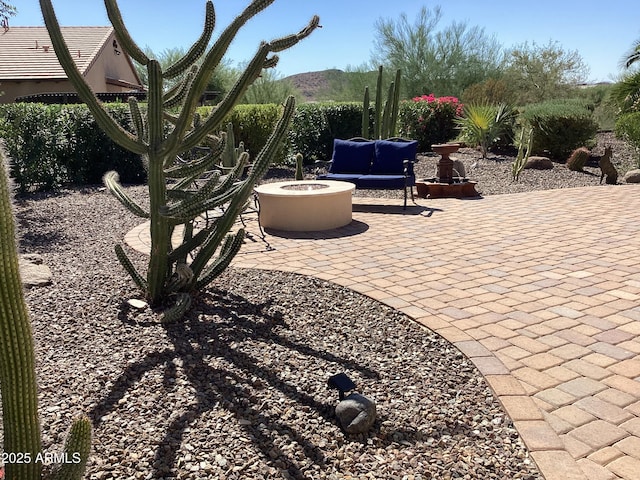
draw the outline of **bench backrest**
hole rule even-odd
[[[335,139],[330,173],[355,173],[381,175],[400,175],[405,173],[405,160],[412,164],[416,159],[418,142],[395,137],[390,139],[373,141],[362,138],[355,138],[347,140]]]

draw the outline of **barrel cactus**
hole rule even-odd
[[[196,115],[196,106],[212,74],[219,65],[233,39],[246,22],[271,5],[276,0],[254,0],[230,23],[213,44],[209,46],[215,23],[214,7],[211,1],[206,1],[206,16],[202,35],[182,58],[163,71],[158,61],[148,57],[134,41],[125,26],[116,0],[105,0],[106,10],[123,50],[134,60],[147,68],[149,82],[146,109],[140,108],[136,100],[131,97],[129,104],[135,131],[129,132],[118,125],[98,101],[78,70],[64,42],[51,0],[40,0],[43,16],[57,56],[67,75],[103,130],[119,145],[143,156],[148,169],[149,209],[144,208],[133,200],[122,187],[115,172],[105,174],[105,186],[134,214],[150,221],[151,250],[146,276],[137,272],[122,246],[116,246],[117,257],[152,305],[164,309],[162,318],[167,322],[181,318],[190,306],[192,295],[208,284],[228,266],[242,244],[244,231],[229,233],[253,191],[253,187],[265,173],[287,131],[295,106],[293,96],[286,100],[281,118],[263,149],[252,159],[249,174],[243,175],[250,154],[225,143],[232,137],[227,135],[224,119],[265,68],[274,67],[279,59],[275,53],[288,49],[312,33],[320,23],[316,16],[298,33],[262,43],[233,87],[204,119]],[[198,190],[193,188],[194,180],[217,165],[222,165],[229,152],[236,156],[233,169],[212,175]],[[201,215],[222,206],[220,214],[202,230],[195,231],[194,222]],[[182,242],[176,247],[172,247],[171,236],[182,226]],[[204,143],[209,148],[198,156],[191,153]],[[170,89],[165,82],[175,78],[182,79]]]
[[[38,415],[34,347],[31,326],[26,307],[18,264],[15,229],[9,184],[8,167],[2,146],[0,143],[0,388],[2,400],[2,417],[4,433],[3,456],[7,461],[4,466],[5,479],[41,479],[43,462],[40,424]],[[89,453],[91,437],[91,424],[87,417],[81,417],[74,422],[65,447],[66,457],[72,461],[61,466],[51,478],[72,480],[82,478]]]

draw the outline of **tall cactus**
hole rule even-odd
[[[206,118],[200,119],[195,113],[199,98],[206,88],[207,81],[221,61],[233,39],[246,22],[272,4],[276,0],[254,0],[230,24],[212,45],[208,47],[215,23],[214,7],[210,0],[206,2],[206,18],[202,35],[185,55],[172,66],[163,71],[158,61],[149,58],[135,43],[125,26],[116,0],[105,0],[108,15],[123,49],[137,62],[147,67],[149,81],[147,110],[143,115],[134,98],[129,101],[135,132],[128,132],[116,123],[98,101],[78,70],[65,44],[50,0],[40,0],[43,16],[57,56],[67,75],[103,130],[119,145],[144,156],[148,169],[149,211],[145,210],[131,199],[119,184],[117,174],[109,173],[104,177],[107,188],[134,214],[150,220],[151,249],[146,278],[137,272],[121,247],[115,247],[118,258],[153,306],[166,306],[167,299],[173,299],[174,306],[165,311],[164,320],[169,321],[180,318],[189,307],[191,294],[206,285],[226,268],[240,248],[244,232],[227,235],[252,192],[254,185],[264,174],[288,128],[295,106],[293,98],[286,99],[282,116],[265,146],[257,155],[247,178],[240,180],[249,156],[246,152],[240,153],[235,169],[223,176],[215,175],[199,190],[192,189],[193,179],[221,162],[224,152],[236,146],[225,146],[223,120],[265,68],[275,67],[279,58],[274,54],[289,48],[308,36],[319,25],[319,18],[315,15],[307,26],[298,33],[260,44],[257,52],[232,88]],[[194,232],[193,223],[199,215],[223,205],[224,213],[202,231]],[[193,159],[187,164],[180,164],[177,159],[204,142],[210,146],[210,152]],[[185,226],[182,244],[174,249],[171,244],[171,233],[180,225]],[[179,76],[183,79],[174,87],[165,92],[164,81]],[[166,182],[169,177],[175,180],[169,187]]]
[[[41,435],[37,405],[37,391],[32,333],[19,272],[14,220],[11,208],[8,169],[3,149],[0,143],[0,387],[2,399],[2,414],[4,433],[4,451],[9,459],[15,458],[16,462],[9,461],[4,467],[6,479],[41,479],[42,461],[38,458],[42,453]],[[73,472],[61,470],[52,478],[81,479],[90,449],[91,433],[91,424],[85,416],[75,421],[66,445],[69,458],[73,458],[73,454],[81,453],[81,460]]]
[[[386,99],[383,106],[383,66],[379,66],[376,87],[374,112],[373,127],[373,139],[382,139],[392,137],[396,135],[397,127],[397,121],[399,109],[401,70],[396,70],[395,81],[389,85]],[[370,97],[369,86],[365,87],[363,104],[362,125],[361,129],[363,138],[370,138],[369,131],[369,119]]]

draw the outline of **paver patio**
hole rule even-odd
[[[327,232],[288,235],[271,231],[266,237],[274,250],[267,250],[263,241],[248,241],[234,261],[235,266],[297,272],[338,283],[396,308],[450,341],[473,361],[503,404],[547,480],[637,480],[640,476],[640,243],[640,185],[590,187],[494,196],[471,200],[443,199],[423,200],[403,213],[400,200],[354,198],[354,220],[349,226]],[[148,249],[147,229],[142,227],[129,232],[127,243],[143,251]],[[257,225],[254,220],[247,229],[257,237]]]

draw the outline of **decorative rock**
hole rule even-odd
[[[553,163],[548,157],[538,156],[530,156],[524,166],[525,169],[531,169],[542,170],[553,169]]]
[[[625,174],[624,179],[626,183],[640,183],[640,169],[635,169],[629,171]]]
[[[349,395],[336,406],[335,412],[341,426],[347,433],[354,434],[367,432],[372,426],[376,418],[376,406],[374,402],[366,397],[358,393],[353,393]]]
[[[461,160],[455,159],[452,158],[453,162],[453,166],[454,174],[462,178],[466,178],[466,173],[464,164]]]
[[[45,286],[51,284],[52,273],[48,266],[44,265],[44,261],[42,256],[37,254],[23,254],[19,256],[19,265],[22,282],[25,287],[32,287]]]

